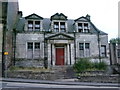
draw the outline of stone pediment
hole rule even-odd
[[[73,40],[75,38],[73,37],[62,33],[58,33],[60,34],[56,34],[48,37],[45,39],[52,40]]]
[[[66,16],[62,13],[58,14],[60,13],[58,13],[54,14],[52,17],[51,15],[51,20],[67,20],[67,16]]]
[[[83,17],[83,16],[79,18],[74,21],[83,21],[87,22],[89,21],[85,18],[87,17]]]
[[[37,19],[41,20],[44,19],[40,16],[34,13],[26,17],[24,18],[26,19]]]

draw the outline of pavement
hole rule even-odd
[[[73,81],[76,79],[66,79],[54,81],[42,80],[37,80],[25,79],[11,78],[0,78],[0,81],[7,82],[16,82],[25,83],[29,83],[42,84],[48,84],[61,85],[75,85],[88,86],[98,86],[111,87],[120,87],[120,83],[103,83],[89,82],[77,82]]]

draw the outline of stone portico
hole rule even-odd
[[[73,65],[75,61],[75,57],[74,52],[75,52],[74,43],[74,38],[71,36],[64,34],[55,34],[57,35],[53,35],[46,38],[48,45],[48,64],[49,66],[54,65],[52,66],[57,65]]]

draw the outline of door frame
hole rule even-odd
[[[64,66],[65,64],[65,47],[63,46],[59,47],[55,47],[55,65],[57,65],[57,54],[56,49],[58,48],[62,48],[64,50],[63,55],[64,53],[63,64]]]

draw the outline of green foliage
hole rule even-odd
[[[102,61],[103,62],[92,62],[87,58],[80,58],[82,59],[78,60],[78,62],[73,65],[74,70],[77,72],[81,72],[89,70],[105,70],[107,68],[107,64],[106,63]]]
[[[107,68],[107,64],[106,63],[102,61],[103,62],[94,62],[93,64],[93,68],[97,69],[98,70],[105,70]]]
[[[120,38],[112,38],[110,41],[110,43],[120,43]]]
[[[86,70],[92,67],[92,65],[89,59],[85,58],[81,58],[78,62],[73,65],[74,70],[78,72],[81,72]]]

